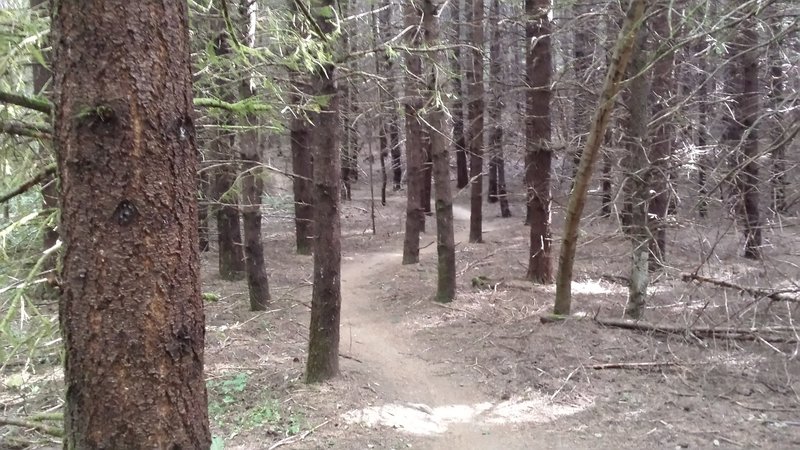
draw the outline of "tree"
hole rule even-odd
[[[269,289],[269,285],[261,233],[261,200],[264,190],[264,177],[261,159],[260,133],[257,128],[259,119],[252,114],[247,114],[243,117],[247,130],[239,136],[239,150],[242,163],[242,175],[243,197],[242,214],[244,234],[244,252],[246,263],[246,275],[251,311],[265,311],[271,299]],[[255,31],[252,27],[251,15],[255,14],[254,5],[250,0],[241,0],[239,6],[240,42],[251,48],[255,47]],[[255,93],[249,76],[245,76],[239,84],[239,97],[243,100],[254,97]]]
[[[463,93],[463,69],[461,48],[459,44],[462,44],[462,33],[461,10],[462,0],[455,0],[452,2],[451,17],[451,21],[453,28],[453,42],[456,44],[453,50],[452,64],[453,80],[452,78],[454,99],[451,110],[453,118],[453,143],[456,153],[456,160],[457,188],[461,189],[465,187],[469,184],[469,175],[468,170],[464,122]]]
[[[234,149],[235,143],[235,134],[230,130],[236,124],[232,112],[222,111],[217,123],[218,129],[215,137],[210,144],[211,153],[215,166],[211,188],[213,201],[217,201],[216,216],[218,235],[218,265],[220,277],[225,280],[234,281],[245,278],[246,268],[242,239],[239,206],[239,195],[235,186],[238,170]],[[231,56],[231,43],[224,20],[217,20],[214,28],[220,31],[213,44],[214,51],[223,67],[216,70],[215,92],[219,98],[230,102],[235,101],[237,87],[227,82],[224,77],[227,73],[224,67],[232,65]]]
[[[671,97],[675,87],[673,42],[670,35],[670,5],[662,2],[661,9],[653,18],[654,41],[660,44],[652,70],[652,121],[649,142],[650,149],[648,158],[652,166],[649,172],[649,190],[654,193],[649,197],[647,219],[649,232],[652,237],[649,241],[650,254],[649,267],[652,272],[663,267],[666,250],[666,226],[665,221],[668,211],[671,194],[669,183],[669,160],[672,155],[672,142],[675,137],[674,116],[671,107]]]
[[[209,448],[210,441],[204,373],[204,316],[200,292],[196,186],[197,154],[194,129],[187,5],[186,1],[109,1],[103,2],[62,1],[54,3],[52,33],[54,64],[54,139],[61,183],[61,235],[65,246],[61,279],[60,318],[65,348],[65,448]]]
[[[483,77],[484,64],[483,59],[484,33],[484,0],[469,0],[470,4],[467,8],[467,22],[469,27],[469,41],[472,46],[471,53],[471,60],[466,70],[468,87],[468,143],[470,158],[469,162],[471,183],[470,198],[470,221],[469,242],[476,243],[482,242],[482,215],[483,165],[484,94]]]
[[[551,131],[550,113],[552,60],[551,51],[551,31],[548,16],[550,5],[550,0],[526,0],[526,71],[529,88],[527,93],[526,112],[526,166],[525,179],[527,190],[530,232],[530,253],[527,278],[538,283],[552,283],[551,243],[551,201],[550,182],[552,158],[552,151],[550,147]]]
[[[449,157],[445,140],[445,121],[438,74],[438,59],[434,53],[428,72],[428,89],[427,93],[428,111],[427,120],[433,175],[435,186],[435,203],[437,234],[438,276],[436,300],[440,302],[449,302],[454,299],[456,287],[455,243],[454,238],[452,198],[449,165]],[[437,22],[438,8],[433,0],[424,0],[422,5],[423,9],[423,29],[427,46],[432,47],[438,43],[439,29]]]
[[[632,53],[632,58],[628,71],[630,80],[626,100],[628,114],[626,126],[625,141],[627,152],[622,161],[624,175],[623,188],[625,196],[622,218],[623,228],[628,236],[632,246],[632,256],[631,273],[629,280],[629,292],[625,313],[629,317],[639,319],[646,300],[649,278],[648,265],[651,237],[648,218],[648,203],[651,187],[651,166],[646,142],[649,121],[648,106],[648,95],[650,85],[647,68],[648,63],[646,50],[647,32],[643,27],[639,29]]]
[[[631,57],[634,40],[643,19],[647,4],[647,0],[631,0],[603,86],[597,109],[592,120],[586,144],[583,150],[571,193],[568,201],[558,268],[554,315],[569,315],[571,307],[571,286],[580,220],[585,204],[588,185],[590,181],[594,164],[599,154],[599,150],[614,104],[614,99],[619,91],[621,82]]]
[[[739,24],[738,32],[732,46],[734,57],[731,85],[734,89],[733,117],[728,123],[728,137],[731,143],[736,146],[736,170],[735,185],[738,196],[737,200],[745,235],[744,256],[750,259],[761,259],[761,249],[762,241],[759,204],[759,172],[757,159],[759,155],[758,135],[756,125],[760,112],[758,33],[753,18],[747,18]]]
[[[339,332],[341,301],[341,240],[339,208],[340,196],[340,166],[339,135],[340,131],[339,110],[339,96],[334,62],[322,63],[312,75],[312,91],[320,100],[320,111],[311,115],[315,127],[312,136],[312,146],[314,153],[314,227],[316,238],[314,252],[314,271],[306,380],[310,383],[323,381],[337,375],[339,371]],[[332,54],[336,46],[334,30],[337,26],[333,9],[335,4],[334,0],[312,0],[311,13],[316,23],[317,39],[324,43],[324,49]]]
[[[500,202],[501,217],[506,218],[511,216],[506,189],[505,170],[505,162],[503,152],[503,137],[502,114],[503,107],[502,96],[503,89],[501,83],[503,69],[503,59],[505,52],[501,51],[500,7],[499,0],[493,0],[491,7],[491,40],[490,51],[491,55],[490,72],[490,83],[492,95],[489,108],[489,116],[493,123],[489,139],[489,144],[491,155],[489,165],[489,178],[488,199],[490,203]]]
[[[420,54],[414,52],[408,52],[405,57],[406,63],[406,100],[405,105],[407,192],[406,221],[402,264],[414,264],[419,262],[419,237],[424,227],[425,218],[421,202],[422,188],[423,155],[422,128],[419,115],[424,106],[419,83],[422,76],[422,66]],[[416,31],[419,23],[420,13],[416,6],[411,0],[407,0],[404,4],[404,24],[411,30],[407,32],[410,47],[419,47],[421,40],[421,34]]]
[[[308,88],[307,81],[299,71],[292,71],[293,84],[290,96],[290,101],[297,109],[290,119],[289,130],[293,177],[292,178],[295,218],[295,230],[296,252],[301,255],[311,255],[313,247],[313,236],[312,232],[314,211],[313,206],[313,169],[312,154],[310,146],[310,135],[309,124],[302,110],[303,99]],[[295,14],[292,21],[293,28],[299,33],[306,33],[303,20],[297,13],[297,8],[294,0],[289,0],[289,8]]]

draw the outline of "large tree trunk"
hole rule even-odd
[[[251,127],[239,136],[239,150],[242,161],[242,180],[244,203],[242,211],[244,234],[244,251],[246,262],[246,273],[251,311],[265,311],[271,299],[261,233],[261,199],[264,192],[264,177],[263,173],[260,141],[261,137],[258,128],[258,118],[248,115],[244,118],[246,127]],[[242,25],[240,41],[253,48],[256,29],[251,29],[251,15],[256,13],[250,9],[251,0],[241,0],[239,7],[239,18]],[[249,77],[245,77],[240,84],[239,93],[242,100],[255,96]]]
[[[645,48],[647,33],[644,28],[640,28],[633,51],[633,55],[628,72],[631,80],[626,98],[628,114],[624,139],[627,150],[627,154],[622,160],[624,178],[623,189],[625,195],[622,219],[623,229],[630,240],[632,248],[632,257],[631,274],[629,280],[629,293],[625,310],[626,317],[639,318],[645,303],[649,278],[648,268],[650,233],[648,226],[648,202],[651,186],[649,186],[651,167],[646,146],[647,133],[649,120],[648,109],[648,95],[650,84],[646,73],[648,60]]]
[[[314,151],[314,204],[316,240],[314,254],[314,271],[309,346],[306,375],[307,382],[319,382],[336,376],[339,371],[339,337],[341,298],[341,245],[339,203],[340,193],[339,98],[334,64],[327,64],[314,73],[313,89],[315,95],[331,99],[320,111],[312,116],[315,127],[312,138]],[[319,29],[327,36],[327,51],[333,52],[337,48],[333,36],[335,25],[331,16],[322,12],[334,7],[334,0],[315,0],[311,3]]]
[[[484,72],[483,59],[484,33],[484,0],[470,0],[467,9],[468,14],[467,23],[469,27],[469,41],[472,46],[471,53],[471,60],[467,68],[468,96],[469,100],[468,111],[468,144],[470,155],[470,174],[471,182],[469,243],[482,243],[482,202],[483,180],[484,100]]]
[[[586,200],[588,186],[591,180],[593,167],[599,155],[599,151],[614,104],[614,99],[619,91],[621,82],[632,54],[632,49],[637,31],[641,24],[647,4],[647,0],[631,0],[612,59],[610,63],[596,111],[589,130],[589,134],[583,151],[571,194],[567,206],[563,236],[560,254],[554,313],[558,315],[569,315],[571,307],[571,286],[580,221]]]
[[[551,283],[553,278],[551,256],[551,189],[550,185],[552,152],[550,147],[551,131],[550,110],[551,92],[550,88],[552,68],[551,26],[547,15],[550,8],[550,0],[526,0],[525,4],[528,21],[526,28],[526,71],[529,84],[531,88],[527,93],[526,124],[526,179],[530,232],[530,251],[527,278],[538,283]]]
[[[197,449],[210,447],[205,380],[203,375],[204,317],[200,292],[196,182],[197,160],[193,114],[187,3],[182,1],[110,1],[102,2],[61,1],[54,4],[52,32],[54,47],[54,136],[61,182],[61,232],[64,243],[60,318],[65,346],[65,372],[66,394],[64,447],[71,449],[118,449],[141,448]]]
[[[420,91],[419,79],[422,75],[422,66],[421,59],[418,53],[408,52],[406,56],[406,101],[405,108],[406,130],[407,199],[406,218],[403,257],[402,264],[413,264],[419,262],[419,246],[420,234],[424,227],[425,218],[421,203],[422,189],[422,162],[423,155],[422,128],[419,115],[423,107],[423,101]],[[421,11],[409,0],[404,3],[404,19],[407,27],[418,27]],[[421,40],[420,32],[412,31],[408,33],[410,47],[419,47]]]
[[[445,115],[440,103],[436,103],[429,111],[426,122],[429,126],[428,133],[430,137],[430,150],[432,158],[432,167],[435,186],[435,205],[436,211],[438,270],[436,300],[440,302],[450,302],[455,298],[456,284],[456,269],[452,198],[449,168],[449,158],[447,146],[445,140]],[[437,8],[433,0],[423,0],[423,18],[422,22],[427,46],[432,47],[438,44],[439,34],[436,16]],[[429,70],[428,79],[428,98],[433,98],[437,95],[440,88],[438,73],[438,63],[440,59],[437,55],[432,55],[433,60]]]

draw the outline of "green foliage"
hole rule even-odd
[[[228,428],[233,436],[242,431],[250,430],[261,427],[266,427],[270,432],[281,435],[293,435],[299,433],[304,424],[302,416],[284,411],[281,405],[262,391],[260,386],[251,384],[249,376],[245,373],[238,373],[231,377],[219,380],[212,380],[207,383],[209,394],[209,418],[221,427]],[[241,409],[250,399],[257,399],[255,406],[249,408]]]

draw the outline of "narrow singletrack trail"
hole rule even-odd
[[[344,258],[342,268],[342,313],[341,346],[342,352],[361,361],[358,368],[366,371],[386,404],[347,414],[356,421],[378,426],[393,427],[399,432],[431,437],[426,440],[430,449],[501,449],[570,448],[553,435],[541,436],[545,425],[532,423],[550,421],[549,417],[539,417],[543,420],[514,420],[520,413],[531,414],[531,402],[513,404],[488,398],[480,392],[478,386],[449,378],[420,357],[426,344],[418,339],[403,323],[404,316],[387,312],[380,298],[385,294],[378,281],[390,279],[401,265],[401,248],[388,252],[367,253]],[[469,219],[469,211],[457,206],[454,212],[457,227],[456,242],[466,242],[467,234],[462,222]],[[420,259],[435,261],[435,244],[422,250]],[[429,219],[429,227],[436,225]]]

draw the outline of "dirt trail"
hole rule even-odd
[[[382,280],[391,279],[391,273],[401,266],[401,248],[394,252],[369,253],[347,258],[343,261],[342,276],[343,305],[341,347],[344,354],[360,359],[359,369],[365,370],[376,385],[372,386],[386,404],[370,412],[381,417],[372,421],[395,427],[398,431],[430,436],[430,449],[498,449],[561,448],[559,440],[544,442],[538,431],[536,440],[531,439],[535,426],[528,423],[523,431],[512,425],[486,422],[507,422],[507,416],[519,415],[519,410],[532,407],[518,404],[497,405],[498,400],[483,397],[476,385],[460,384],[439,373],[419,356],[423,351],[422,345],[402,323],[403,318],[384,311],[380,299],[383,293],[378,283]],[[463,221],[469,219],[469,210],[456,206],[454,213],[458,228],[463,228]],[[434,258],[435,245],[422,250],[421,259]],[[456,230],[456,241],[466,242],[467,234],[464,229]]]

